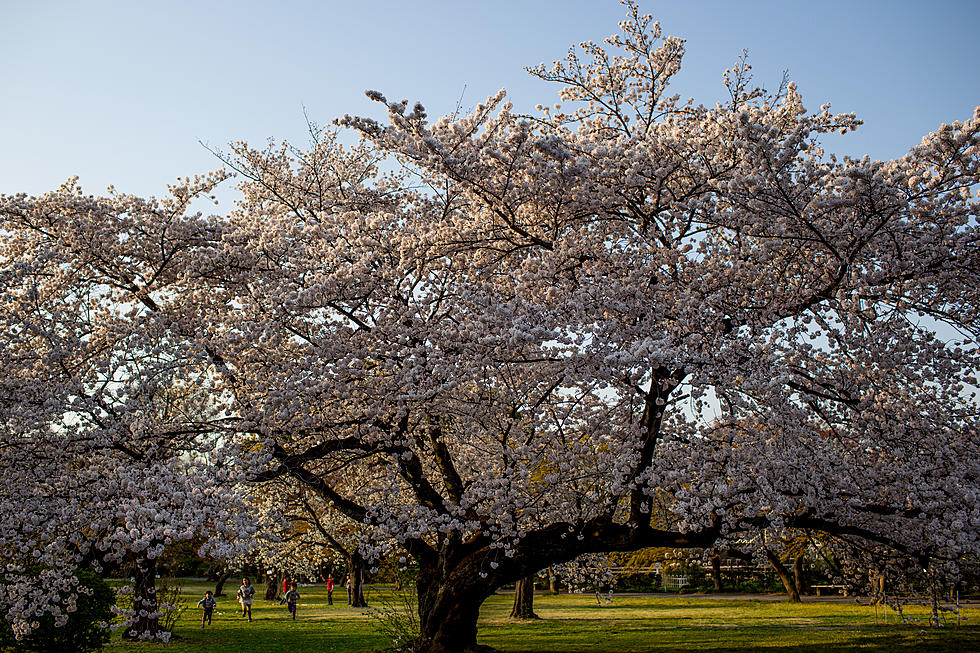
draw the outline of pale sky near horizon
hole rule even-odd
[[[557,88],[530,78],[522,68],[562,58],[570,44],[609,36],[626,13],[616,0],[502,0],[479,3],[442,1],[274,2],[0,0],[0,193],[41,193],[77,174],[87,192],[99,194],[111,183],[124,192],[159,195],[174,178],[220,167],[199,141],[219,147],[232,140],[263,141],[269,136],[304,143],[304,110],[321,125],[345,113],[383,118],[381,107],[363,97],[365,89],[377,89],[392,99],[420,100],[434,117],[452,111],[461,95],[464,110],[505,87],[519,111],[556,101]],[[856,133],[828,142],[829,151],[882,159],[899,156],[941,123],[968,119],[980,101],[980,0],[827,0],[816,2],[746,0],[742,2],[641,0],[641,8],[661,21],[665,33],[688,39],[685,65],[672,90],[708,105],[723,97],[722,74],[746,48],[760,86],[775,87],[785,69],[798,85],[809,109],[831,101],[835,110],[856,112],[867,123]]]

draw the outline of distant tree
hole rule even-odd
[[[514,619],[528,620],[538,618],[533,609],[533,602],[535,577],[533,574],[521,579],[516,582],[514,599],[510,617]]]

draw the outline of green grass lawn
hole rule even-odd
[[[499,594],[486,602],[481,613],[479,642],[507,653],[554,652],[610,652],[621,653],[665,650],[716,651],[753,650],[802,652],[807,651],[980,651],[980,606],[965,610],[971,624],[938,629],[896,625],[894,613],[889,614],[889,625],[883,624],[881,609],[876,626],[874,608],[848,603],[813,602],[795,606],[784,601],[695,599],[672,596],[615,597],[612,603],[597,603],[594,597],[577,595],[535,596],[535,609],[542,620],[516,623],[508,618],[512,596]],[[244,622],[234,595],[236,585],[229,585],[230,596],[220,598],[212,627],[200,629],[200,609],[193,607],[210,585],[188,582],[183,590],[190,606],[176,628],[175,639],[168,644],[125,644],[115,637],[107,650],[116,652],[153,651],[169,652],[212,651],[217,653],[283,651],[291,653],[341,651],[375,651],[389,646],[370,610],[352,609],[346,605],[346,591],[335,591],[335,605],[327,606],[324,586],[302,587],[297,621],[290,621],[286,607],[257,598],[253,607],[253,623]],[[374,606],[380,606],[387,593],[370,587],[366,599]],[[926,610],[917,608],[906,612],[926,618]]]

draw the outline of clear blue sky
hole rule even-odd
[[[434,116],[452,111],[465,85],[464,109],[504,87],[519,110],[554,101],[556,89],[530,78],[522,68],[562,57],[569,45],[587,39],[598,41],[614,31],[624,12],[616,0],[376,1],[108,1],[0,0],[0,192],[44,192],[77,173],[87,191],[99,194],[109,183],[126,192],[158,195],[175,177],[219,167],[198,140],[218,146],[237,139],[259,142],[268,137],[304,140],[304,106],[313,120],[324,124],[345,112],[380,117],[379,106],[364,98],[365,89],[377,89],[393,99],[420,100]],[[856,111],[867,123],[859,132],[830,142],[833,151],[884,158],[899,156],[942,122],[969,118],[980,99],[980,0],[667,1],[642,0],[641,7],[662,21],[665,32],[687,39],[686,65],[673,88],[682,95],[710,104],[722,96],[721,74],[746,48],[760,85],[775,86],[785,68],[799,85],[808,108],[830,101],[838,111]]]

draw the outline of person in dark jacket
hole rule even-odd
[[[296,619],[297,607],[297,602],[301,597],[297,590],[297,586],[295,582],[292,582],[284,597],[287,607],[294,621]]]
[[[200,607],[203,607],[202,624],[202,628],[204,628],[206,622],[207,625],[211,625],[213,611],[216,606],[216,601],[213,597],[212,591],[207,591],[204,597],[196,604]]]

